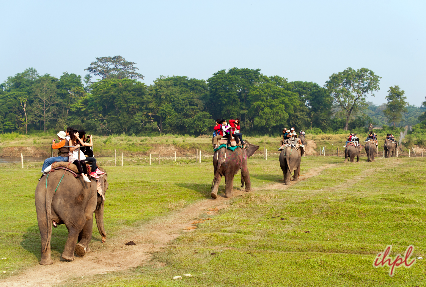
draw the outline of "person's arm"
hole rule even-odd
[[[64,145],[65,147],[66,140],[63,140],[58,143],[52,143],[52,149],[59,149],[63,147]]]
[[[86,143],[80,140],[80,141],[82,144],[82,146],[86,146],[91,147],[93,146],[92,135],[90,135],[90,143]]]
[[[80,145],[80,144],[75,145],[77,146],[71,147],[69,148],[71,152],[72,152],[81,146]]]

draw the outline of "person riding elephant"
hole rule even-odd
[[[41,237],[41,259],[40,264],[45,265],[52,264],[51,255],[51,247],[52,225],[65,224],[68,230],[68,236],[62,256],[63,260],[70,261],[74,260],[74,252],[79,256],[84,256],[92,237],[93,217],[93,213],[95,213],[98,230],[102,237],[102,242],[106,241],[106,234],[103,221],[105,192],[108,186],[106,174],[102,175],[98,181],[85,182],[81,177],[75,177],[73,173],[63,169],[54,170],[54,166],[51,172],[40,179],[35,191],[35,202],[38,224]],[[68,165],[70,169],[76,169],[72,164],[66,163],[56,163]]]
[[[241,178],[242,183],[245,183],[245,191],[249,193],[251,186],[250,177],[247,164],[247,160],[260,146],[252,145],[246,139],[243,147],[224,147],[216,149],[215,150],[213,158],[214,176],[211,189],[211,197],[216,200],[219,186],[222,176],[225,176],[225,197],[232,197],[233,181],[235,175],[241,169]]]
[[[394,157],[396,156],[397,144],[397,142],[389,138],[386,138],[384,144],[385,158]]]
[[[360,153],[362,149],[362,145],[348,144],[345,148],[345,162],[350,159],[351,162],[354,162],[355,155],[357,158],[357,162],[359,162],[359,159]]]
[[[286,145],[281,151],[279,157],[280,166],[283,172],[284,178],[284,182],[287,186],[289,184],[292,172],[294,171],[293,180],[297,181],[300,174],[300,168],[301,158],[304,152],[303,148],[300,146]]]
[[[374,161],[374,160],[377,150],[376,144],[374,140],[368,140],[365,144],[365,149],[367,156],[367,161],[370,162]]]

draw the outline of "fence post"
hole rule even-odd
[[[267,160],[268,154],[267,153],[267,149],[265,149],[265,160]]]
[[[396,157],[398,157],[399,156],[398,149],[396,151]]]
[[[385,151],[383,149],[383,159],[385,156]]]
[[[117,158],[116,157],[117,157],[116,153],[116,149],[115,151],[115,167],[116,165]]]
[[[124,154],[122,151],[122,165],[120,166],[124,166]]]
[[[149,165],[151,165],[152,161],[152,156],[150,152],[149,159]]]
[[[158,162],[160,165],[160,154],[159,152],[158,158]]]
[[[411,150],[409,148],[409,158],[410,156],[410,152]]]
[[[174,156],[174,160],[176,163],[176,152],[175,150]]]
[[[24,168],[23,159],[23,155],[21,152],[21,162],[22,168]]]
[[[202,157],[201,159],[202,155],[201,150],[199,152],[199,163],[203,162],[202,161]]]

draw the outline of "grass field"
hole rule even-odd
[[[392,259],[398,253],[403,254],[410,244],[415,248],[412,258],[425,258],[426,228],[425,194],[424,189],[426,162],[421,158],[379,159],[372,163],[365,162],[365,158],[354,164],[343,164],[341,157],[305,157],[302,161],[302,175],[316,169],[321,170],[316,175],[283,189],[270,188],[283,180],[276,156],[266,161],[260,158],[249,159],[249,166],[254,192],[233,199],[212,219],[200,224],[194,232],[184,233],[163,250],[155,253],[152,260],[146,265],[133,269],[69,281],[65,286],[321,286],[422,286],[426,280],[424,259],[419,259],[409,268],[397,267],[394,277],[389,276],[389,267],[373,268],[373,262],[379,252],[383,252],[387,245],[392,245]],[[139,165],[120,167],[106,166],[109,176],[105,216],[107,232],[110,238],[117,236],[123,228],[137,228],[159,217],[163,217],[192,204],[208,198],[212,175],[212,164],[206,160],[201,163],[169,164],[151,166]],[[0,278],[7,278],[38,264],[40,257],[40,241],[34,205],[34,192],[40,168],[35,164],[28,169],[20,169],[18,165],[0,165],[0,179],[2,183],[0,211],[4,220],[0,221]],[[67,236],[66,227],[60,226],[54,233],[52,241],[53,259],[58,261]],[[100,248],[100,237],[95,230],[91,247],[95,250]],[[193,276],[177,280],[171,278],[188,273]],[[233,184],[238,189],[239,174]]]

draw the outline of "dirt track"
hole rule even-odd
[[[81,258],[77,257],[73,262],[64,262],[56,261],[53,265],[45,266],[38,265],[29,269],[18,275],[11,277],[0,282],[0,286],[50,286],[65,283],[70,279],[82,276],[87,277],[99,274],[104,274],[108,272],[124,270],[134,267],[141,266],[150,260],[153,252],[158,251],[184,232],[189,232],[195,229],[200,217],[207,214],[212,216],[220,210],[227,207],[229,200],[220,196],[216,200],[208,199],[202,200],[175,213],[167,217],[156,220],[139,228],[126,229],[120,232],[120,236],[107,240],[104,244],[102,249],[93,252],[89,252],[85,257]],[[335,165],[326,165],[312,170],[298,178],[301,180],[316,176],[324,170]],[[282,190],[289,187],[281,183],[277,183],[260,188],[263,190],[268,189]],[[243,196],[245,191],[234,188],[234,196]],[[126,245],[124,244],[132,240],[137,245]],[[256,192],[255,188],[252,192]]]

